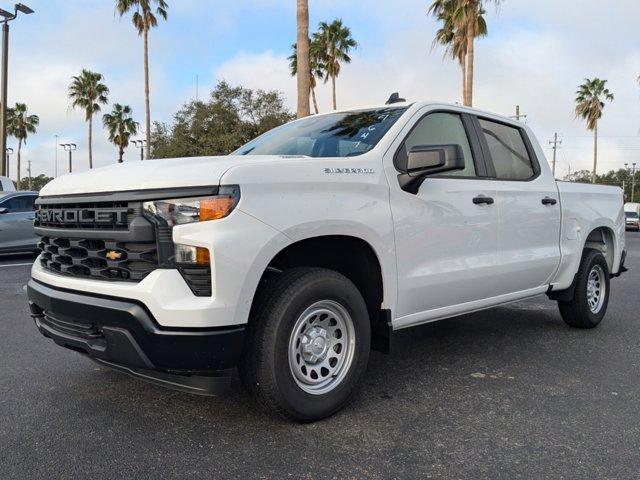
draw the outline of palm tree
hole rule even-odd
[[[150,101],[149,71],[148,52],[148,33],[150,28],[157,27],[158,23],[158,16],[166,20],[168,16],[168,3],[164,0],[116,0],[116,9],[121,17],[131,10],[135,10],[132,16],[132,21],[138,32],[138,34],[143,36],[144,48],[145,106],[146,147],[146,154],[147,158],[151,158],[151,124]],[[156,3],[155,14],[152,7],[153,2]]]
[[[596,183],[596,177],[598,154],[598,123],[602,116],[605,105],[605,100],[610,102],[614,100],[614,96],[606,87],[607,80],[602,80],[598,78],[586,79],[584,83],[578,87],[575,100],[576,104],[575,112],[576,118],[580,117],[587,121],[587,129],[594,132],[594,159],[592,175],[592,183]]]
[[[316,96],[317,80],[325,75],[322,67],[321,54],[321,47],[317,42],[313,41],[310,44],[310,92],[315,112],[317,114],[319,113],[319,109]],[[292,76],[296,76],[298,71],[297,50],[297,44],[292,44],[292,55],[288,57],[290,70]]]
[[[461,69],[462,96],[463,104],[467,104],[467,86],[466,82],[467,56],[467,41],[465,27],[464,25],[456,25],[454,15],[457,4],[456,0],[438,0],[429,8],[429,13],[434,13],[440,22],[442,22],[442,26],[437,32],[433,42],[433,48],[437,43],[445,47],[445,57],[448,56],[458,61]]]
[[[325,84],[330,78],[332,82],[333,100],[333,110],[337,109],[336,86],[336,79],[340,73],[341,69],[341,63],[351,63],[351,58],[349,54],[351,50],[357,47],[358,43],[354,40],[348,27],[344,26],[342,20],[336,19],[330,24],[324,22],[320,22],[318,30],[313,36],[313,42],[317,42],[323,70]]]
[[[311,89],[310,62],[309,20],[309,13],[308,0],[297,0],[297,40],[296,45],[298,45],[294,53],[296,56],[296,66],[299,64],[301,67],[299,74],[296,68],[297,88],[297,117],[302,118],[310,115],[309,98],[309,94]]]
[[[108,104],[108,98],[109,90],[103,82],[104,78],[102,74],[83,69],[80,75],[72,77],[72,82],[69,88],[68,95],[71,101],[71,107],[84,109],[85,114],[85,118],[88,123],[88,137],[89,167],[93,169],[92,144],[92,137],[93,115],[101,110],[100,104]]]
[[[464,78],[465,86],[463,90],[463,103],[467,106],[473,106],[474,67],[475,63],[475,39],[487,35],[487,26],[484,17],[484,0],[435,0],[428,11],[444,22],[444,36],[440,39],[436,35],[436,41],[441,44],[443,39],[447,39],[447,30],[451,30],[450,37],[452,42],[456,41],[457,45],[452,51],[453,56],[463,55],[466,63]],[[502,0],[487,0],[498,4]]]
[[[16,103],[15,107],[7,109],[7,133],[18,140],[17,161],[17,189],[21,190],[21,150],[22,144],[26,142],[28,134],[35,134],[40,118],[36,115],[29,115],[27,105],[23,103]]]
[[[128,147],[130,138],[137,134],[139,124],[132,117],[132,110],[129,105],[114,104],[112,112],[103,115],[103,123],[108,132],[108,139],[118,147],[118,163],[122,163],[123,159],[124,149]]]

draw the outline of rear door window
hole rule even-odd
[[[535,176],[535,170],[533,162],[528,151],[520,129],[514,127],[484,119],[479,119],[479,123],[488,146],[496,174],[496,178],[500,180],[513,180],[517,181],[528,180]]]

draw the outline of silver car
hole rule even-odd
[[[10,193],[0,193],[0,253],[31,251],[36,251],[37,247],[38,239],[34,231],[35,208],[35,204],[38,194],[34,192],[14,192]]]

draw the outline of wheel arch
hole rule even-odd
[[[372,329],[372,348],[388,352],[391,329],[391,311],[384,306],[389,294],[389,287],[385,281],[382,261],[374,247],[364,239],[353,236],[340,234],[338,235],[325,235],[310,237],[291,243],[283,248],[273,256],[262,273],[253,297],[252,308],[260,288],[270,277],[288,269],[296,267],[320,267],[336,271],[351,280],[363,296],[369,313]]]

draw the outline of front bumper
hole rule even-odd
[[[627,222],[626,225],[626,229],[629,230],[640,230],[640,223],[634,222]]]
[[[28,284],[28,295],[31,312],[37,327],[43,335],[54,340],[57,344],[82,353],[106,365],[143,377],[162,383],[163,378],[170,383],[174,380],[170,375],[223,376],[239,362],[244,342],[244,326],[200,329],[161,328],[142,303],[136,301],[58,289],[31,279]],[[163,372],[156,376],[152,372]]]

